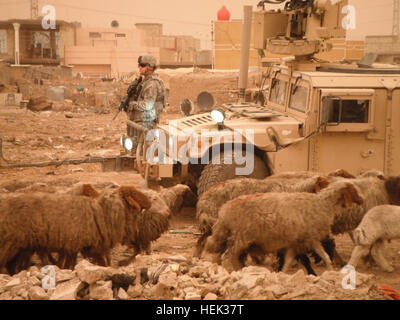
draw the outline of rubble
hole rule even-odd
[[[114,268],[94,265],[86,260],[82,260],[76,265],[75,270],[61,270],[56,267],[56,287],[45,290],[42,286],[43,275],[36,266],[11,277],[3,274],[0,275],[0,299],[39,300],[69,300],[82,299],[105,300],[159,299],[206,300],[247,300],[251,299],[264,300],[333,299],[338,300],[342,299],[379,300],[391,299],[378,292],[375,276],[368,274],[356,273],[356,288],[352,290],[342,288],[343,274],[339,271],[325,271],[318,277],[306,275],[302,269],[292,274],[271,272],[267,267],[250,266],[229,274],[222,266],[205,261],[198,261],[192,265],[187,273],[182,274],[180,269],[169,268],[172,264],[163,269],[159,267],[164,264],[163,258],[149,260],[154,269],[163,270],[156,283],[152,283],[143,273],[151,274],[151,268],[147,269],[137,266]]]

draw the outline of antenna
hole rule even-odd
[[[397,38],[399,37],[399,0],[393,0],[393,22],[392,31],[392,35]]]
[[[38,0],[31,0],[31,19],[37,19],[38,17]]]

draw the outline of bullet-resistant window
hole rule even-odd
[[[351,100],[349,99],[342,99],[338,97],[323,97],[323,103],[329,111],[328,119],[328,123],[368,123],[369,119],[370,105],[371,100],[365,99],[360,100],[358,99]]]
[[[288,83],[289,82],[274,78],[272,81],[270,93],[270,101],[277,104],[284,106],[285,106],[286,91],[288,86]]]
[[[292,92],[291,92],[289,108],[305,113],[307,105],[308,90],[306,87],[298,86],[298,85],[292,87]]]

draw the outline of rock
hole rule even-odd
[[[89,288],[89,298],[96,300],[112,300],[113,298],[112,281],[99,281],[91,284]]]
[[[94,283],[100,280],[103,280],[112,275],[112,271],[111,268],[109,268],[98,266],[92,264],[88,261],[86,260],[82,260],[75,266],[75,270],[78,277],[82,282],[85,282],[89,284],[89,285]]]
[[[11,290],[11,288],[21,285],[21,279],[19,278],[14,278],[8,282],[4,287],[6,290]]]
[[[63,269],[56,272],[56,283],[58,284],[63,282],[68,281],[76,277],[76,272],[67,269]]]
[[[143,286],[139,284],[134,285],[136,286],[129,286],[127,293],[130,297],[135,298],[141,296],[143,292]]]
[[[25,288],[21,288],[17,293],[17,295],[23,298],[24,300],[28,300],[29,297],[28,292]]]
[[[306,276],[303,270],[301,269],[294,274],[289,276],[286,280],[285,285],[293,287],[303,287],[306,285],[307,281]]]
[[[287,293],[288,293],[287,289],[282,286],[278,284],[274,284],[276,285],[272,285],[265,287],[265,291],[268,292],[272,293],[276,298],[278,298],[283,295]]]
[[[207,268],[199,266],[195,266],[191,268],[190,268],[189,272],[189,276],[198,278],[198,277],[202,276],[203,273],[208,274],[208,272]]]
[[[28,109],[34,112],[37,112],[51,110],[52,108],[52,102],[48,101],[46,97],[40,96],[42,97],[33,98],[29,99],[27,106]]]
[[[57,285],[55,290],[52,295],[51,294],[50,300],[75,300],[76,298],[77,293],[80,289],[81,285],[82,285],[80,280],[77,278],[75,278],[71,280],[66,282],[62,282],[61,284]]]
[[[151,288],[151,295],[155,298],[166,299],[170,299],[177,294],[178,283],[176,274],[172,272],[167,272],[169,273],[162,274],[160,275],[159,280],[157,284]]]
[[[67,118],[73,118],[74,117],[73,113],[69,112],[67,112],[63,115]]]
[[[127,293],[123,288],[119,288],[117,296],[118,299],[123,300],[127,300],[129,299],[129,295]]]
[[[31,276],[28,280],[27,283],[30,287],[39,286],[41,286],[41,280],[40,280],[36,277],[35,276]]]
[[[187,292],[185,296],[185,300],[201,300],[201,295],[195,292]]]
[[[49,298],[49,297],[45,290],[42,288],[38,286],[34,286],[36,287],[31,287],[28,292],[28,295],[29,299],[34,300],[48,300]]]
[[[209,292],[204,298],[203,300],[217,300],[218,296],[215,294],[211,292]]]
[[[168,261],[169,260],[180,263],[181,262],[187,262],[188,260],[188,259],[181,255],[176,255],[168,257]]]

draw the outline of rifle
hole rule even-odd
[[[114,121],[116,118],[122,110],[127,111],[127,107],[131,98],[134,97],[136,101],[138,97],[138,91],[137,89],[139,85],[142,80],[142,77],[138,77],[140,78],[135,79],[132,83],[128,88],[127,92],[127,96],[122,100],[118,110],[114,117],[113,118]]]

